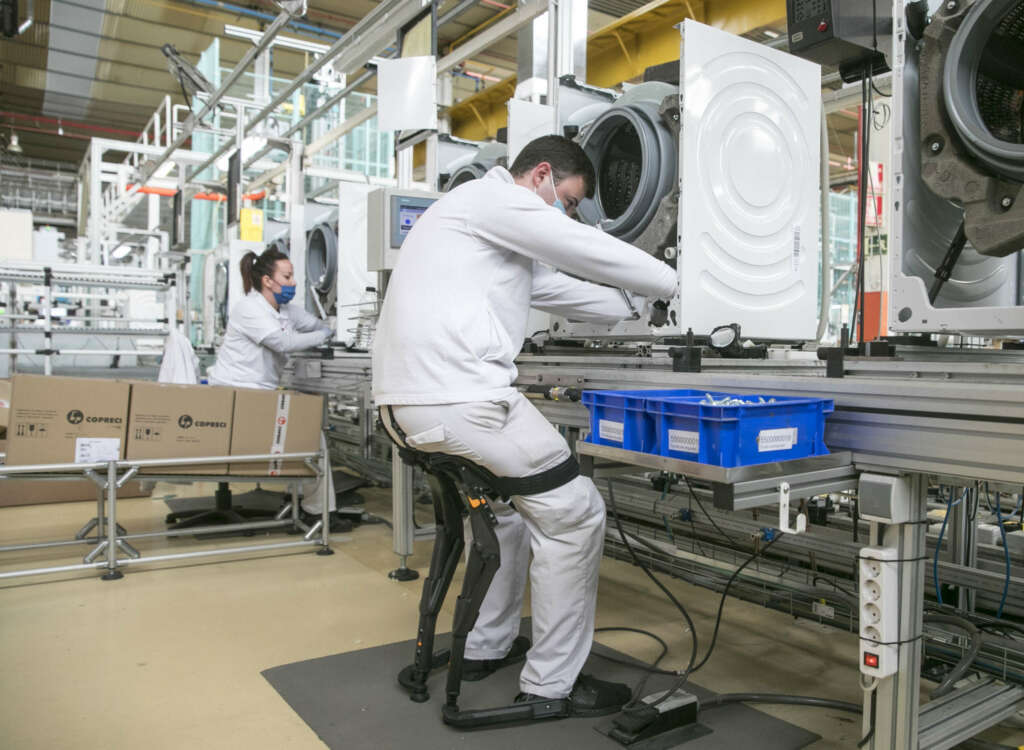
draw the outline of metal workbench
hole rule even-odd
[[[84,570],[103,569],[103,580],[115,580],[124,576],[120,568],[125,566],[209,556],[289,549],[301,547],[316,547],[319,555],[330,555],[328,483],[322,482],[322,517],[310,528],[299,518],[298,483],[322,476],[326,470],[324,452],[313,452],[167,459],[125,460],[91,463],[0,466],[0,481],[7,479],[52,480],[78,476],[90,479],[98,486],[97,514],[70,540],[25,543],[0,546],[0,553],[49,548],[62,548],[87,544],[93,545],[80,564],[23,569],[0,572],[0,579]],[[291,502],[282,509],[273,520],[129,534],[117,521],[117,490],[132,479],[177,482],[238,482],[283,483],[291,487]],[[226,547],[171,554],[143,556],[130,544],[130,540],[270,529],[289,526],[304,532],[303,538],[296,541]],[[267,462],[275,460],[304,462],[314,474],[307,476],[283,476],[219,474],[159,474],[159,468]],[[93,529],[98,533],[94,538],[88,536]],[[155,472],[140,474],[143,469]]]

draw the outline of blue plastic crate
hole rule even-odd
[[[586,440],[592,443],[617,447],[640,452],[657,453],[657,439],[655,417],[645,409],[647,400],[653,398],[703,398],[707,392],[694,390],[674,389],[670,390],[634,390],[584,391],[581,395],[581,401],[590,411],[590,433]],[[727,394],[713,393],[716,397]]]
[[[732,467],[788,460],[829,454],[824,442],[825,417],[834,411],[834,401],[826,399],[785,397],[781,396],[736,395],[746,400],[774,399],[774,403],[759,403],[730,406],[711,406],[693,398],[652,397],[646,400],[646,409],[655,422],[657,448],[652,451],[664,456],[725,467]]]

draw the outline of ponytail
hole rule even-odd
[[[251,290],[262,291],[262,276],[272,276],[275,270],[276,263],[281,260],[288,260],[288,256],[272,247],[266,249],[259,257],[252,251],[245,254],[240,261],[240,270],[244,291],[247,295]]]

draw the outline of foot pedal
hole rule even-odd
[[[634,750],[665,750],[711,733],[710,729],[698,723],[699,703],[695,695],[678,690],[668,698],[654,706],[667,692],[654,693],[644,698],[641,704],[616,716],[596,727],[597,731]]]

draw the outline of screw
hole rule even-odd
[[[959,4],[954,0],[949,0],[951,1],[946,3],[946,9],[951,12],[956,10]]]
[[[930,150],[934,153],[939,153],[942,147],[939,141],[933,141],[930,145]]]
[[[1000,204],[1003,209],[1009,209],[1013,204],[1013,199],[1009,196],[1005,196],[1001,199]]]

